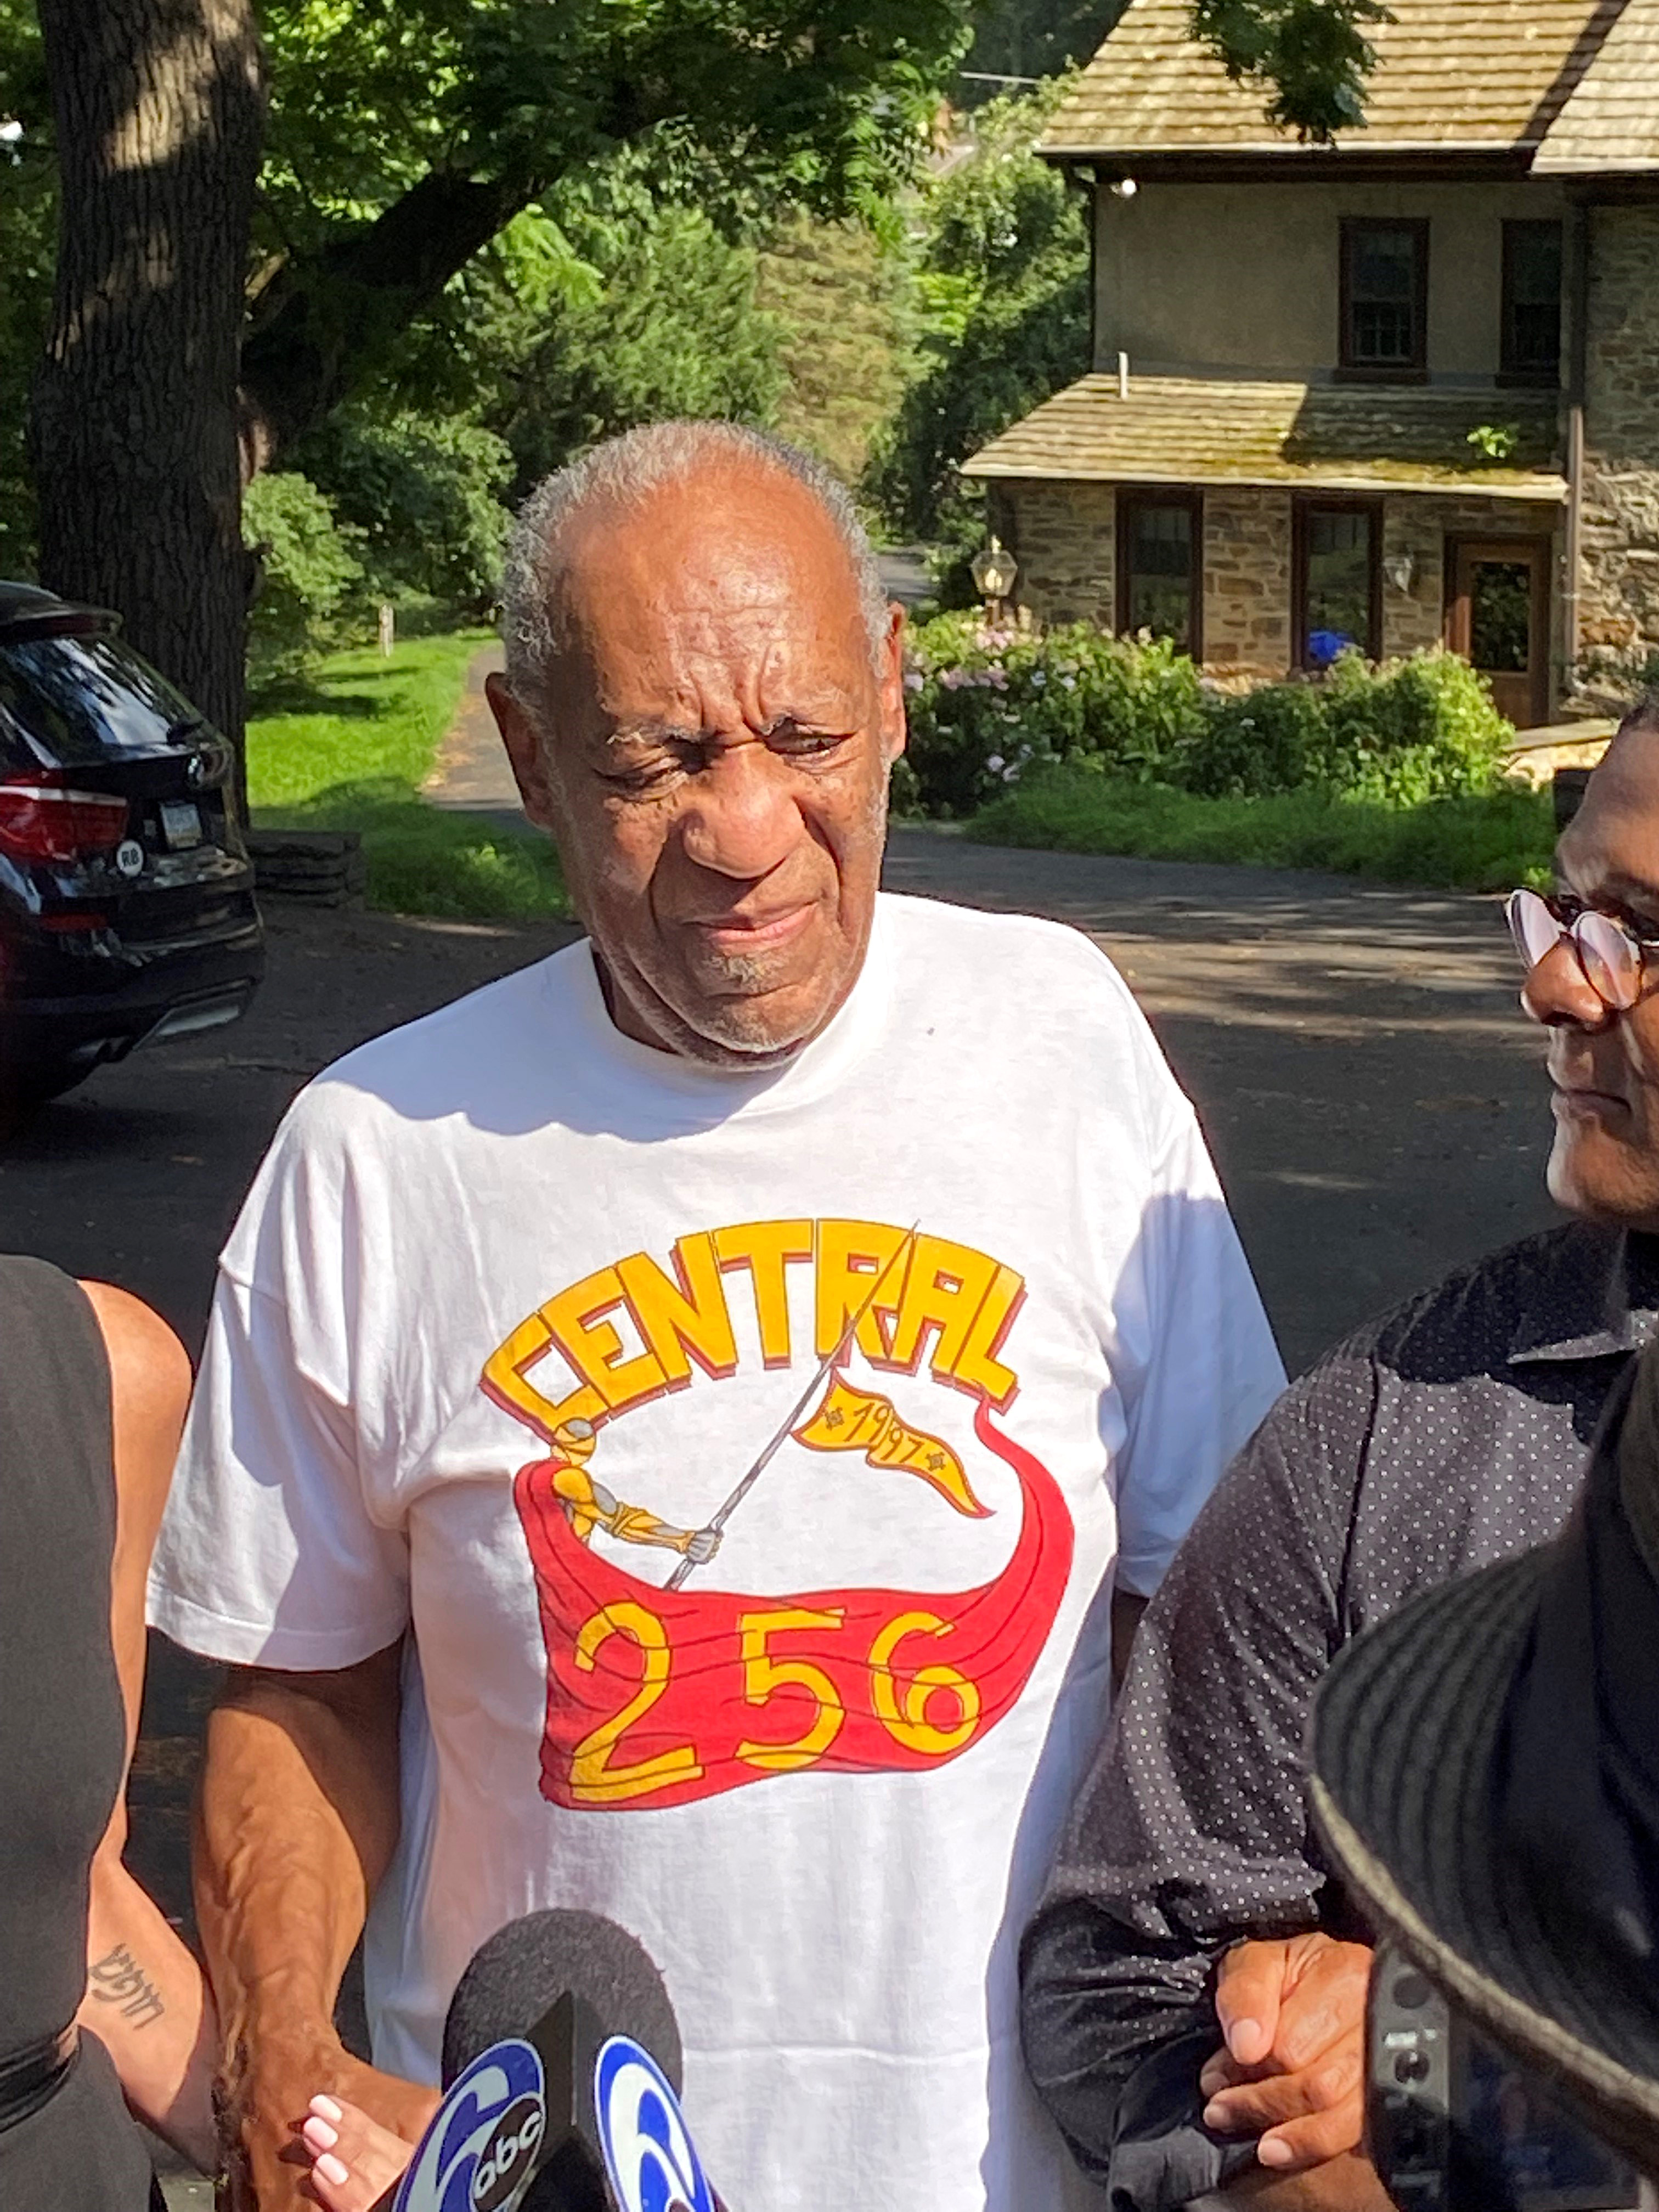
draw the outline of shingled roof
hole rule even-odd
[[[1116,377],[1096,374],[1081,379],[999,436],[963,465],[964,475],[984,477],[1292,486],[1331,490],[1451,490],[1559,502],[1567,490],[1559,465],[1555,395],[1513,392],[1497,394],[1427,387],[1316,386],[1299,381],[1135,375],[1121,398]],[[1469,433],[1496,417],[1517,434],[1514,449],[1502,463],[1488,463],[1469,444]]]
[[[1365,126],[1340,135],[1338,145],[1372,155],[1531,155],[1594,76],[1600,88],[1583,111],[1605,167],[1617,131],[1634,128],[1649,142],[1656,134],[1652,0],[1389,0],[1392,18],[1369,31],[1379,60],[1367,86]],[[1212,52],[1189,35],[1189,0],[1133,0],[1052,121],[1040,149],[1052,158],[1132,159],[1188,154],[1307,156],[1293,134],[1268,125],[1261,87],[1231,82]],[[1595,66],[1626,15],[1643,22],[1647,75],[1637,82],[1619,82],[1625,72]]]
[[[1625,171],[1659,168],[1659,0],[1626,0],[1624,9],[1607,33],[1595,59],[1553,121],[1532,166],[1535,173],[1592,173],[1609,167]]]

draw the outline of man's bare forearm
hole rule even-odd
[[[398,1831],[398,1649],[394,1646],[339,1674],[285,1676],[262,1671],[240,1674],[209,1723],[207,1756],[198,1811],[196,1893],[198,1918],[220,2015],[228,2070],[235,2075],[267,2053],[325,2048],[333,2041],[332,2012],[340,1979],[362,1926],[368,1901],[391,1857]]]

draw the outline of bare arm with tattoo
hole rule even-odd
[[[88,1948],[88,1980],[78,2021],[108,2048],[129,2105],[158,2133],[207,2171],[216,2159],[210,2092],[214,2033],[210,2005],[198,1962],[151,1899],[139,1887],[121,1863],[127,1838],[125,1780],[137,1731],[145,1662],[144,1586],[191,1386],[188,1358],[169,1328],[139,1301],[106,1285],[83,1284],[103,1336],[111,1373],[118,1527],[112,1587],[112,1632],[126,1722],[126,1756],[120,1796],[92,1867]]]
[[[416,2140],[437,2102],[436,2092],[374,2070],[349,2057],[333,2029],[333,2010],[340,1980],[398,1836],[399,1646],[393,1645],[352,1668],[317,1674],[241,1669],[210,1722],[196,1838],[196,1906],[222,2023],[222,2135],[235,2212],[287,2212],[316,2204],[305,2183],[311,2159],[299,2136],[313,2095],[320,2091],[350,2100],[407,2140]]]

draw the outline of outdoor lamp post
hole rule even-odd
[[[987,622],[994,625],[1004,613],[1006,603],[1012,595],[1018,574],[1018,565],[994,533],[987,546],[981,549],[969,566],[976,589],[984,601]]]

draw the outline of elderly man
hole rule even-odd
[[[685,2041],[687,2104],[714,2178],[733,2205],[857,2212],[1062,2204],[1069,2161],[1020,2077],[1012,1943],[1108,1695],[1110,1594],[1148,1593],[1213,1479],[1277,1393],[1278,1360],[1193,1115],[1115,972],[1067,930],[878,896],[889,770],[904,740],[900,625],[844,493],[789,447],[730,426],[662,425],[606,445],[538,490],[522,515],[507,587],[507,668],[490,696],[531,818],[555,836],[588,940],[351,1055],[308,1088],[280,1131],[230,1243],[152,1603],[161,1627],[242,1669],[211,1724],[200,1823],[200,1920],[228,2035],[227,2091],[245,2203],[300,2203],[295,2130],[318,2089],[412,2131],[429,2106],[447,2000],[477,1945],[526,1910],[565,1905],[610,1915],[660,1962]],[[377,2072],[346,2058],[331,2026],[337,1983],[372,1900],[365,1955]]]
[[[1650,700],[1626,722],[1558,848],[1558,896],[1516,892],[1509,913],[1527,971],[1522,1004],[1547,1032],[1555,1121],[1549,1188],[1574,1221],[1497,1254],[1407,1303],[1334,1349],[1287,1393],[1206,1505],[1146,1616],[1113,1727],[1079,1798],[1024,1953],[1025,2046],[1034,2075],[1082,2164],[1125,2212],[1162,2212],[1221,2189],[1256,2212],[1336,2212],[1386,2203],[1360,2145],[1363,2020],[1370,1952],[1310,1833],[1302,1763],[1310,1697],[1338,1650],[1418,1593],[1555,1537],[1578,1493],[1601,1408],[1656,1326],[1659,1264],[1659,700]]]

